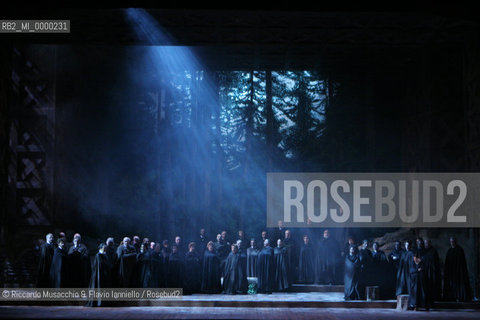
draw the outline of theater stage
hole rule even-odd
[[[394,309],[379,308],[279,308],[268,307],[264,308],[226,307],[130,307],[104,308],[96,308],[65,306],[50,307],[44,306],[0,306],[0,319],[227,319],[293,319],[297,320],[304,319],[311,319],[348,320],[352,319],[359,320],[392,319],[454,319],[459,320],[480,318],[480,312],[472,310],[436,310],[428,312],[417,311],[399,312]]]
[[[0,306],[0,319],[163,319],[198,318],[209,319],[213,318],[254,319],[293,319],[297,320],[306,318],[333,319],[409,319],[413,316],[417,319],[473,319],[480,319],[480,303],[476,302],[468,303],[437,303],[430,312],[414,311],[401,312],[396,310],[396,300],[358,301],[343,301],[343,286],[294,285],[289,292],[282,293],[247,295],[197,294],[185,296],[179,299],[133,302],[115,302],[115,307],[90,308],[79,302],[73,303],[65,302],[54,305],[50,303],[38,303],[28,306],[24,302]]]

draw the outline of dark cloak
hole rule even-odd
[[[54,288],[62,288],[67,287],[67,252],[65,248],[61,249],[57,247],[55,248],[50,269],[50,273],[51,287]]]
[[[388,261],[386,256],[384,252],[380,250],[375,251],[371,252],[372,262],[371,271],[374,276],[371,279],[371,284],[375,286],[379,286],[379,294],[381,299],[386,299],[389,295],[389,282],[388,275],[389,277],[388,268]]]
[[[208,248],[204,254],[202,270],[202,278],[201,291],[205,293],[217,293],[221,291],[221,275],[222,273],[220,269],[220,261],[217,255],[213,252],[208,251]]]
[[[225,266],[223,284],[223,294],[235,294],[239,293],[242,294],[247,292],[248,284],[245,272],[243,272],[240,260],[240,256],[237,252],[235,255],[232,251],[227,258],[225,262]]]
[[[274,265],[274,253],[273,248],[269,247],[264,247],[260,252],[258,256],[257,268],[258,276],[258,293],[271,293],[274,289],[274,283],[275,279],[274,270],[275,272]]]
[[[425,269],[425,264],[421,261],[417,264],[414,262],[411,264],[409,273],[410,275],[410,284],[409,297],[408,299],[409,303],[409,307],[416,308],[420,307],[429,308],[429,301],[430,301],[427,283],[426,284]]]
[[[289,286],[288,272],[287,263],[287,250],[285,247],[279,248],[278,247],[274,249],[275,273],[275,282],[274,287],[275,291],[282,291],[286,290]]]
[[[229,254],[230,250],[229,246],[223,241],[218,241],[214,243],[214,246],[216,253],[219,258],[221,265],[221,267],[222,273],[225,269],[225,262]]]
[[[167,288],[183,288],[184,266],[184,260],[182,256],[178,252],[174,253],[172,252],[169,257],[168,267],[167,282]]]
[[[76,248],[73,244],[68,251],[68,278],[69,286],[73,288],[87,288],[89,284],[91,272],[91,265],[88,250],[83,243],[79,243]]]
[[[112,266],[109,259],[106,254],[97,253],[93,261],[91,277],[89,285],[89,289],[93,289],[112,288]],[[101,306],[102,304],[101,299],[96,299],[94,300],[90,300],[87,304],[87,306]]]
[[[127,247],[120,245],[117,249],[117,269],[116,267],[117,275],[117,285],[122,288],[127,288],[131,287],[136,282],[133,278],[134,270],[136,265],[137,255],[135,248],[131,244]]]
[[[194,252],[187,252],[185,256],[184,275],[184,294],[188,294],[197,293],[200,291],[201,283],[201,262],[200,257],[197,252],[193,251]]]
[[[338,264],[340,257],[340,249],[338,244],[336,240],[330,237],[326,238],[322,238],[319,243],[318,248],[318,254],[315,261],[315,282],[321,284],[332,284],[336,282],[336,271],[338,268]]]
[[[359,280],[361,269],[361,264],[359,256],[356,254],[350,255],[350,254],[345,257],[344,278],[344,300],[359,300],[361,297],[359,290]]]
[[[446,255],[444,271],[444,300],[451,301],[471,301],[471,294],[468,271],[464,251],[459,245],[453,248],[449,248]]]
[[[290,286],[297,278],[297,274],[296,270],[298,265],[298,253],[295,241],[291,238],[285,238],[284,243],[284,247],[286,248],[287,252],[286,260],[287,264],[287,272],[289,283]]]
[[[314,264],[314,253],[313,248],[311,244],[303,244],[300,249],[299,261],[298,272],[299,276],[298,277],[299,282],[304,283],[313,283],[315,275]]]
[[[55,248],[54,244],[45,243],[41,245],[40,250],[37,279],[36,288],[46,288],[50,287],[51,283],[50,276],[50,269],[52,262],[53,257]]]
[[[429,303],[431,306],[433,302],[440,299],[441,287],[441,277],[440,262],[438,253],[436,249],[431,247],[425,249],[422,260],[425,266],[425,275],[430,299]]]
[[[373,259],[372,258],[372,252],[368,249],[360,249],[358,254],[361,266],[360,272],[359,285],[359,290],[361,299],[365,299],[365,291],[366,287],[371,285],[374,274],[372,272]]]
[[[412,268],[414,263],[413,259],[414,255],[413,251],[409,250],[407,251],[403,251],[401,259],[398,267],[396,287],[396,296],[403,294],[409,294],[410,287],[410,271]]]
[[[258,277],[257,269],[257,265],[259,249],[250,247],[247,250],[247,277]]]

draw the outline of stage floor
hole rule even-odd
[[[425,312],[417,311],[399,312],[391,309],[351,308],[237,308],[211,307],[193,307],[189,308],[179,307],[128,307],[106,308],[71,307],[19,306],[0,306],[0,319],[130,319],[258,319],[293,319],[297,320],[308,319],[351,320],[349,319],[362,320],[390,319],[394,320],[407,319],[450,319],[455,318],[455,320],[480,319],[480,311],[463,310],[459,311],[435,311]]]

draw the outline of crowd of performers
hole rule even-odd
[[[394,250],[387,256],[375,241],[370,250],[366,239],[359,247],[351,237],[342,249],[326,229],[320,241],[312,241],[308,231],[304,233],[301,244],[292,239],[292,231],[279,228],[271,232],[263,231],[259,239],[246,240],[243,231],[238,232],[236,241],[230,241],[226,230],[217,235],[215,241],[210,241],[202,228],[194,240],[185,245],[178,235],[171,246],[168,240],[155,242],[135,236],[131,239],[127,236],[117,246],[111,237],[99,245],[97,254],[91,258],[87,247],[82,243],[80,234],[75,234],[72,243],[68,243],[63,232],[55,242],[53,234],[46,235],[46,242],[40,246],[39,269],[36,287],[75,288],[143,288],[183,288],[184,294],[207,293],[245,294],[248,290],[247,277],[257,278],[257,293],[268,293],[286,291],[293,283],[318,284],[344,284],[345,300],[365,300],[365,287],[378,285],[381,299],[390,299],[403,294],[409,294],[409,304],[411,308],[423,307],[428,309],[434,301],[442,299],[450,301],[470,301],[471,295],[464,251],[456,242],[455,238],[451,238],[442,273],[438,253],[429,240],[416,239],[414,247],[409,239],[403,243],[396,241]]]

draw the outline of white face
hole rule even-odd
[[[237,240],[237,242],[236,243],[238,247],[240,247],[242,243],[242,240]]]
[[[53,234],[48,234],[46,237],[47,242],[50,243],[53,241]]]
[[[277,246],[280,247],[282,246],[282,241],[283,240],[279,239],[277,241]]]
[[[264,245],[266,248],[269,244],[269,240],[268,239],[264,241]]]

